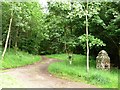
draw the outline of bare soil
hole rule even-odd
[[[80,82],[73,82],[71,81],[58,78],[50,74],[47,69],[48,69],[48,66],[52,63],[58,62],[59,60],[48,58],[44,56],[42,56],[42,61],[40,61],[32,65],[29,65],[22,67],[12,69],[8,69],[7,71],[2,73],[4,76],[4,74],[11,75],[17,79],[21,81],[25,89],[26,88],[96,88],[96,86],[91,85]],[[12,87],[15,88],[15,87],[16,86]]]

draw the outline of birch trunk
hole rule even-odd
[[[13,17],[12,16],[12,11],[11,13],[11,17],[9,25],[9,28],[7,36],[5,45],[2,55],[1,60],[3,60],[6,52],[7,47],[10,34],[12,21]]]
[[[87,52],[87,72],[89,72],[89,51],[88,38],[88,0],[87,1],[86,14],[86,40]]]

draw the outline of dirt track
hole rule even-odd
[[[72,82],[68,80],[65,80],[57,78],[54,76],[53,76],[49,73],[48,73],[47,69],[49,65],[50,64],[58,61],[58,60],[47,58],[44,56],[42,56],[42,61],[35,63],[36,64],[26,66],[13,69],[9,69],[7,72],[3,72],[3,74],[11,75],[16,78],[20,80],[21,80],[22,84],[23,82],[24,88],[97,88],[94,86],[78,82]],[[15,88],[15,86],[12,87]]]

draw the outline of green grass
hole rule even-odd
[[[27,65],[32,64],[42,59],[41,58],[41,57],[37,55],[33,55],[22,51],[17,51],[16,53],[12,48],[9,52],[7,51],[5,55],[4,59],[2,62],[1,61],[2,67],[0,67],[1,68],[3,69],[14,68]]]
[[[76,81],[83,82],[98,86],[98,87],[109,88],[118,88],[118,70],[116,69],[111,69],[110,71],[100,70],[96,69],[95,66],[95,59],[94,61],[91,57],[90,62],[90,70],[88,74],[86,71],[86,56],[82,55],[75,55],[74,53],[74,59],[72,65],[70,65],[67,59],[67,55],[63,54],[56,54],[54,55],[48,55],[47,57],[51,58],[55,58],[58,59],[63,60],[63,62],[59,62],[51,64],[48,69],[50,73],[51,73],[59,77],[67,79]]]

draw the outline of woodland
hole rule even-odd
[[[0,9],[1,22],[0,29],[3,31],[0,31],[2,34],[0,37],[0,53],[2,56],[1,58],[3,66],[2,67],[3,69],[14,68],[34,63],[43,59],[39,56],[46,56],[46,57],[59,59],[64,61],[61,63],[56,63],[52,64],[48,67],[48,71],[54,75],[68,77],[73,78],[74,76],[75,81],[81,77],[83,78],[91,84],[109,88],[110,87],[117,87],[118,81],[117,83],[118,77],[117,71],[120,67],[119,63],[120,51],[120,1],[112,2],[107,1],[105,2],[90,2],[68,1],[52,1],[47,2],[47,6],[43,6],[37,2],[0,2],[1,11]],[[110,58],[111,72],[107,71],[97,71],[95,67],[96,58],[100,50],[105,50]],[[69,54],[73,54],[73,62],[72,66],[66,64],[67,58]],[[91,73],[89,77],[87,76],[86,69],[87,66],[87,72]]]
[[[54,54],[71,52],[77,54],[86,54],[86,19],[85,15],[86,9],[86,3],[76,2],[71,3],[71,2],[66,3],[58,2],[48,2],[48,6],[47,7],[43,7],[38,3],[35,2],[31,3],[26,2],[16,3],[17,2],[13,3],[8,2],[8,3],[3,2],[2,5],[2,47],[4,47],[10,22],[10,18],[13,18],[11,28],[10,36],[8,46],[9,48],[13,48],[16,50],[22,50],[29,53],[34,54],[44,55],[49,54]],[[99,51],[103,49],[106,50],[111,59],[111,64],[112,62],[114,66],[118,66],[119,54],[120,49],[119,45],[120,27],[120,2],[89,2],[88,9],[88,27],[89,33],[88,37],[89,41],[90,55],[94,57],[96,57]]]

